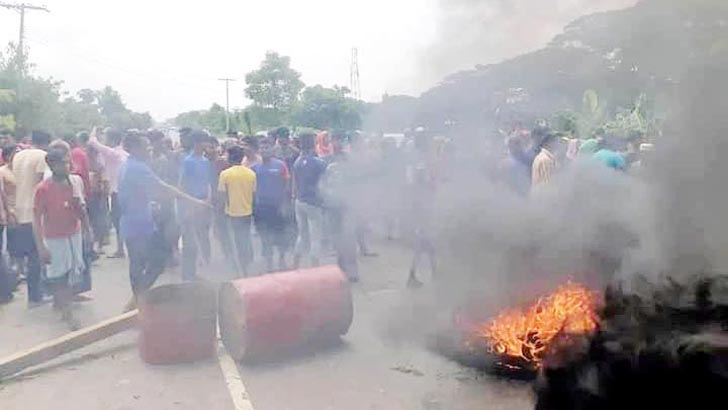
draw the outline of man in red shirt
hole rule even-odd
[[[75,136],[72,136],[65,138],[66,142],[71,146],[71,172],[81,177],[84,184],[84,195],[85,199],[88,199],[90,191],[90,177],[89,175],[90,171],[88,155],[85,149],[81,146],[80,141],[82,139],[87,141],[89,137],[87,132],[82,132]]]
[[[79,326],[72,316],[70,306],[74,285],[81,282],[85,266],[83,255],[81,228],[90,239],[90,231],[81,187],[82,183],[80,177],[70,174],[70,154],[62,148],[51,148],[46,157],[46,161],[52,172],[52,177],[44,180],[37,186],[34,198],[33,227],[34,238],[40,261],[46,265],[47,284],[54,296],[54,307],[61,311],[63,320],[68,322],[72,330],[76,330]]]

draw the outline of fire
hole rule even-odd
[[[487,349],[489,353],[511,357],[528,363],[539,368],[543,356],[553,339],[560,334],[585,334],[594,332],[598,324],[596,306],[599,299],[598,295],[580,284],[569,282],[557,288],[552,294],[542,297],[527,309],[510,309],[502,312],[489,322],[475,325],[466,339],[466,345],[471,349]]]

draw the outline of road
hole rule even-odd
[[[128,331],[57,359],[0,383],[0,400],[3,410],[39,410],[71,406],[76,410],[186,409],[225,410],[253,409],[257,410],[394,409],[445,409],[468,410],[483,409],[524,410],[534,407],[529,385],[492,378],[462,367],[427,349],[422,336],[429,320],[422,309],[433,295],[433,285],[413,292],[404,288],[409,252],[397,242],[374,242],[379,257],[361,259],[362,282],[353,287],[355,316],[351,331],[337,343],[279,357],[275,361],[250,365],[233,364],[221,347],[217,358],[191,364],[168,366],[149,366],[140,360],[136,346],[136,331]],[[0,357],[63,334],[68,330],[48,305],[28,310],[22,288],[15,301],[0,308]],[[126,261],[102,258],[94,267],[93,301],[75,304],[75,313],[84,326],[119,313],[129,296]],[[203,270],[203,276],[219,282],[228,278],[223,267],[216,266]],[[160,283],[179,282],[179,272],[173,270],[162,277]]]

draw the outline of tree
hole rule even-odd
[[[294,121],[296,125],[318,129],[343,129],[352,130],[360,128],[362,121],[361,116],[363,109],[363,103],[346,96],[350,92],[349,88],[336,86],[329,88],[318,85],[312,87],[308,87],[303,91],[300,102],[296,109],[294,116]]]
[[[85,88],[78,91],[77,95],[80,101],[85,104],[95,104],[97,96],[97,92],[93,90]]]
[[[497,130],[519,124],[529,126],[536,120],[551,117],[554,112],[580,112],[583,108],[584,91],[591,89],[599,96],[597,103],[601,123],[621,112],[621,107],[632,107],[642,93],[649,96],[657,118],[663,118],[670,105],[679,81],[694,81],[685,77],[686,69],[716,61],[728,52],[728,2],[719,0],[642,0],[630,8],[584,16],[570,24],[544,48],[506,61],[452,74],[419,97],[414,122],[438,133],[445,121],[454,120],[465,130],[483,130],[486,135],[497,135]],[[513,91],[518,91],[524,98],[513,98]]]
[[[14,115],[8,113],[9,111],[8,107],[12,106],[15,101],[15,91],[6,89],[0,89],[0,112],[5,114],[0,114],[0,129],[7,130],[14,130],[16,125]]]
[[[246,84],[245,95],[252,100],[257,107],[269,108],[281,114],[288,114],[298,99],[299,94],[305,85],[300,79],[301,74],[290,67],[290,57],[282,56],[275,52],[267,52],[266,56],[259,69],[248,73],[246,77]]]
[[[88,103],[83,100],[79,101],[71,97],[67,97],[60,103],[62,114],[60,124],[55,130],[60,134],[72,134],[83,130],[87,130],[94,125],[105,125],[105,119],[100,113],[94,102]]]
[[[108,86],[101,90],[81,89],[75,98],[61,91],[63,83],[52,78],[45,78],[33,76],[28,63],[24,61],[23,75],[19,74],[16,56],[17,48],[11,43],[5,53],[0,53],[0,126],[15,131],[19,129],[23,132],[33,129],[44,129],[59,135],[77,132],[95,126],[113,126],[122,129],[134,128],[145,129],[150,127],[154,121],[148,113],[136,113],[126,107],[119,92]]]
[[[185,127],[205,129],[214,134],[220,134],[224,132],[226,128],[225,115],[225,109],[218,104],[214,104],[207,110],[192,111],[179,114],[174,120],[175,125],[179,127]],[[234,123],[234,116],[231,112],[231,128]]]
[[[365,118],[365,129],[378,132],[399,132],[407,128],[412,128],[416,125],[414,121],[418,107],[418,99],[414,97],[403,95],[389,95],[385,94],[380,102],[372,105]]]

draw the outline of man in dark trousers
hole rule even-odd
[[[311,134],[302,134],[299,139],[302,152],[295,162],[293,168],[296,221],[298,225],[298,237],[296,243],[294,259],[294,267],[298,267],[302,256],[308,254],[312,266],[318,266],[321,256],[323,233],[323,202],[319,190],[319,182],[325,171],[327,166],[325,162],[315,154],[315,136]]]
[[[154,221],[151,203],[162,195],[170,195],[184,200],[188,206],[197,206],[201,208],[208,208],[209,204],[202,200],[195,198],[164,182],[153,172],[148,163],[149,159],[148,140],[139,134],[126,135],[123,148],[129,153],[129,157],[121,171],[119,183],[119,200],[121,215],[120,223],[122,236],[126,242],[129,258],[129,273],[131,286],[134,296],[125,310],[133,310],[136,305],[136,297],[151,287],[163,271],[167,257],[163,232]]]
[[[274,146],[271,138],[267,137],[262,139],[260,143],[260,151],[262,158],[262,162],[251,167],[257,176],[257,186],[255,194],[254,218],[256,229],[260,235],[262,246],[262,254],[265,260],[268,272],[273,271],[273,253],[274,247],[278,249],[279,270],[287,270],[285,255],[288,247],[285,237],[286,220],[283,214],[285,205],[290,193],[290,175],[285,162],[274,157]]]
[[[209,210],[191,207],[181,202],[178,207],[180,215],[180,223],[182,231],[182,275],[185,280],[196,280],[196,273],[198,252],[202,254],[203,261],[209,264],[211,255],[209,232],[211,221],[211,216]],[[210,162],[204,155],[210,137],[203,131],[195,130],[189,136],[193,145],[192,152],[183,159],[180,178],[180,188],[187,194],[202,201],[210,202],[212,174]]]
[[[35,188],[42,180],[47,167],[45,159],[47,149],[51,139],[50,134],[42,131],[32,131],[32,148],[23,150],[15,154],[13,162],[13,171],[16,181],[16,205],[17,225],[14,235],[16,253],[19,259],[27,258],[27,281],[29,306],[33,307],[43,303],[43,292],[41,284],[41,267],[33,233],[33,216]]]

